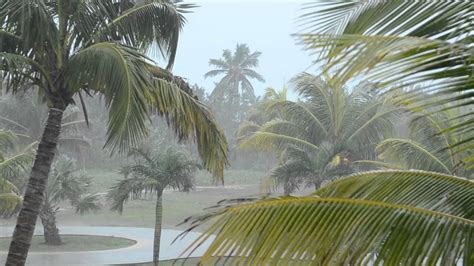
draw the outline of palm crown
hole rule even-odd
[[[209,65],[215,67],[216,69],[210,71],[205,74],[205,77],[212,77],[220,75],[224,75],[220,81],[216,85],[216,87],[212,93],[211,98],[222,100],[227,99],[227,102],[239,105],[243,102],[254,103],[256,99],[253,86],[250,79],[255,79],[258,81],[263,82],[264,78],[252,68],[258,67],[259,58],[262,52],[255,52],[251,53],[249,47],[245,44],[237,44],[234,54],[229,50],[223,50],[222,59],[212,59],[209,61]]]
[[[284,96],[273,93],[273,97],[268,96],[268,100],[263,102],[267,116],[267,121],[251,121],[243,124],[239,131],[240,146],[245,147],[258,147],[279,151],[282,156],[282,163],[272,172],[271,177],[276,178],[277,184],[284,185],[287,193],[292,192],[303,182],[319,187],[322,181],[349,172],[353,170],[352,162],[375,157],[375,145],[380,141],[391,134],[394,122],[398,115],[398,108],[384,98],[372,93],[373,85],[369,83],[362,83],[351,91],[343,87],[336,87],[330,82],[309,74],[303,74],[294,79],[295,90],[302,99],[298,101],[287,100]]]

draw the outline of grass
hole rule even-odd
[[[259,185],[260,181],[265,174],[264,172],[240,170],[228,170],[225,174],[225,186],[213,186],[212,176],[204,171],[199,172],[196,177],[197,188],[193,191],[186,193],[174,191],[165,191],[163,202],[164,211],[163,216],[163,229],[183,229],[188,225],[176,226],[189,216],[201,213],[203,209],[214,205],[219,201],[225,199],[243,197],[258,194],[260,187]],[[119,226],[142,227],[154,228],[155,219],[155,208],[156,198],[150,197],[143,199],[130,201],[125,204],[123,213],[121,214],[109,210],[109,206],[105,199],[105,193],[115,182],[123,177],[117,172],[107,170],[93,169],[88,171],[89,175],[93,178],[94,191],[102,192],[104,197],[102,204],[102,210],[95,213],[91,213],[81,216],[75,213],[67,203],[64,203],[57,215],[58,226],[77,225],[104,226]],[[15,219],[0,220],[0,225],[11,225],[15,223]],[[196,229],[199,231],[205,227]]]
[[[64,244],[59,246],[51,246],[44,244],[44,236],[33,236],[30,252],[60,252],[83,251],[93,251],[115,249],[123,248],[134,245],[136,241],[124,238],[104,236],[78,235],[62,235],[61,238]],[[2,237],[0,240],[0,251],[8,251],[9,246],[11,239],[10,237]]]

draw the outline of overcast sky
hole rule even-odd
[[[188,22],[181,36],[177,57],[173,73],[187,78],[191,84],[196,83],[206,88],[208,92],[212,91],[215,79],[204,79],[203,75],[209,70],[208,62],[210,58],[220,58],[223,49],[234,49],[237,43],[247,43],[252,51],[256,50],[263,53],[260,59],[260,66],[257,70],[265,77],[266,83],[253,82],[257,95],[261,95],[264,89],[269,86],[280,88],[297,73],[307,70],[311,63],[311,57],[298,46],[291,34],[298,32],[296,19],[301,13],[301,4],[305,1],[251,1],[247,0],[235,1],[219,0],[221,1],[185,1],[195,3],[201,7],[194,9],[194,13],[186,15]]]

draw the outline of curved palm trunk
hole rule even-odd
[[[52,207],[49,203],[45,203],[43,206],[39,215],[42,223],[43,224],[44,234],[45,241],[46,245],[56,245],[54,246],[62,245],[62,241],[60,237],[58,227],[57,229],[56,221],[55,212]]]
[[[158,265],[159,261],[160,245],[161,236],[162,220],[162,198],[163,190],[159,190],[157,194],[157,198],[155,214],[156,215],[155,220],[154,240],[153,255],[153,259],[154,265]]]
[[[62,118],[66,105],[63,104],[59,105],[55,105],[55,108],[50,108],[46,126],[40,143],[39,144],[34,164],[32,169],[21,209],[17,221],[10,246],[8,255],[6,265],[17,266],[25,264],[37,220],[43,200],[43,196],[51,166],[55,153],[60,132]]]

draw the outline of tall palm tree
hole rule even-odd
[[[239,106],[245,103],[254,103],[256,99],[253,86],[250,79],[254,79],[261,82],[264,82],[264,78],[253,69],[258,67],[261,52],[251,52],[249,48],[246,44],[237,44],[234,53],[229,49],[224,50],[221,59],[210,59],[209,65],[216,68],[207,72],[204,76],[205,78],[218,76],[219,75],[224,75],[216,85],[216,87],[211,94],[211,98],[223,101],[234,106]]]
[[[326,185],[312,195],[301,197],[276,197],[257,200],[253,199],[230,201],[225,201],[203,215],[190,218],[194,226],[213,219],[214,223],[188,249],[185,253],[191,252],[210,237],[215,236],[200,262],[205,266],[211,257],[228,258],[231,265],[264,265],[273,264],[320,265],[472,265],[474,261],[474,209],[474,182],[461,178],[438,173],[412,170],[386,170],[353,174]]]
[[[60,156],[53,165],[45,192],[44,199],[39,215],[43,225],[45,242],[48,245],[59,245],[63,244],[59,234],[56,222],[56,215],[59,209],[58,204],[63,201],[68,200],[77,213],[83,214],[90,211],[95,211],[100,209],[98,194],[89,193],[92,182],[91,178],[83,172],[79,170],[74,160],[71,159],[66,156]]]
[[[473,71],[474,67],[473,39],[474,25],[474,1],[468,1],[385,1],[381,0],[357,1],[349,0],[329,1],[316,0],[307,3],[302,21],[308,34],[300,34],[301,39],[307,48],[318,54],[320,61],[328,62],[323,71],[334,74],[342,84],[364,75],[373,82],[380,82],[383,87],[404,87],[417,85],[417,89],[411,91],[408,98],[414,101],[416,106],[436,106],[445,102],[452,102],[451,108],[470,106],[472,110],[464,115],[465,122],[446,128],[456,133],[472,131],[474,127],[472,98],[474,85]],[[474,137],[452,145],[460,145],[466,150],[473,149]],[[474,153],[465,160],[474,168]]]
[[[108,196],[112,201],[112,210],[122,212],[124,203],[130,199],[136,199],[151,193],[156,195],[155,226],[153,261],[157,266],[159,259],[162,222],[162,214],[163,208],[162,203],[163,191],[167,188],[188,192],[194,185],[193,177],[196,171],[198,166],[196,162],[188,157],[185,153],[174,148],[170,147],[163,152],[155,154],[141,150],[135,150],[132,154],[139,160],[133,165],[122,168],[122,172],[125,176],[124,180],[118,182],[110,191]]]
[[[170,72],[176,53],[179,34],[185,23],[184,13],[193,5],[176,3],[170,0],[148,0],[144,1],[122,0],[85,1],[79,0],[66,1],[58,0],[0,0],[0,67],[6,82],[6,92],[16,93],[29,88],[37,89],[45,97],[49,110],[47,121],[39,146],[13,236],[6,265],[21,265],[25,263],[57,144],[65,109],[74,103],[75,95],[82,106],[84,93],[91,96],[102,95],[109,112],[106,146],[111,148],[112,152],[122,151],[139,143],[146,134],[146,122],[150,109],[166,118],[181,140],[194,135],[205,168],[222,178],[224,168],[227,162],[227,150],[225,138],[207,108],[194,98],[188,85],[181,79],[173,76]],[[160,68],[144,55],[151,50],[161,53],[168,60],[166,69]]]
[[[293,192],[303,183],[318,188],[323,181],[352,172],[356,169],[353,165],[353,161],[371,158],[375,156],[375,145],[392,134],[393,124],[398,118],[399,108],[390,104],[388,100],[373,93],[373,84],[364,82],[350,90],[345,87],[336,87],[332,84],[330,79],[326,80],[309,74],[302,74],[294,79],[295,91],[302,98],[298,101],[291,101],[284,98],[277,100],[271,100],[264,102],[266,114],[271,115],[267,121],[260,125],[244,124],[240,131],[240,145],[244,148],[248,147],[275,150],[280,153],[282,162],[269,176],[276,181],[276,185],[283,186],[286,194]]]

